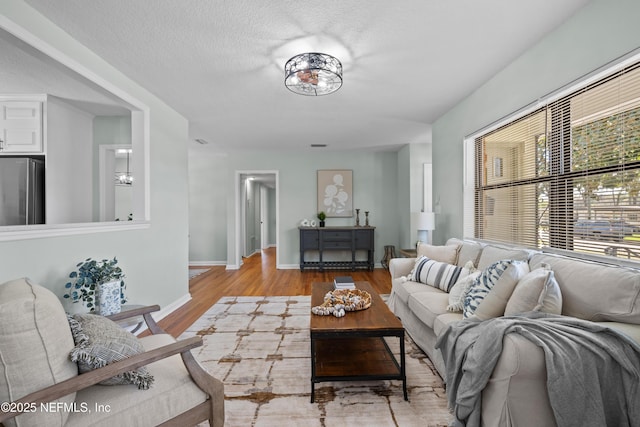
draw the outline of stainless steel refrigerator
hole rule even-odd
[[[0,157],[0,226],[36,224],[45,224],[45,202],[44,161],[37,159],[21,157]]]

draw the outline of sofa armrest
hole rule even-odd
[[[482,424],[489,426],[507,426],[530,427],[544,426],[557,427],[547,390],[547,374],[545,357],[543,349],[527,339],[517,334],[506,334],[503,339],[502,352],[487,384],[482,393]]]
[[[202,338],[197,336],[189,338],[142,353],[127,358],[107,365],[103,367],[77,376],[29,394],[15,401],[13,407],[22,408],[29,410],[31,404],[40,405],[40,403],[53,401],[69,394],[89,387],[109,378],[171,356],[182,353],[184,361],[186,353],[190,354],[186,358],[191,359],[190,350],[203,345]],[[0,422],[14,417],[25,411],[6,411],[0,408]],[[193,371],[193,362],[187,362],[188,369]],[[202,381],[195,380],[197,385]]]
[[[389,271],[391,275],[392,280],[402,276],[405,276],[409,274],[413,268],[415,264],[416,258],[392,258],[389,263]]]

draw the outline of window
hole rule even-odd
[[[543,103],[525,115],[473,138],[475,159],[474,196],[474,234],[478,238],[535,247],[547,247],[640,260],[640,63],[635,63],[584,87],[558,98]]]

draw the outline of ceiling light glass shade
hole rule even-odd
[[[342,65],[340,61],[331,55],[320,53],[304,53],[292,57],[285,65],[285,84],[288,89],[295,93],[310,96],[318,96],[330,94],[338,90],[342,85]]]
[[[125,173],[118,175],[116,179],[116,184],[119,185],[132,185],[133,183],[133,177],[129,174],[123,174]]]

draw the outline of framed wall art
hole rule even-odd
[[[327,217],[353,217],[353,207],[352,170],[317,170],[317,200],[318,212],[323,211]]]

